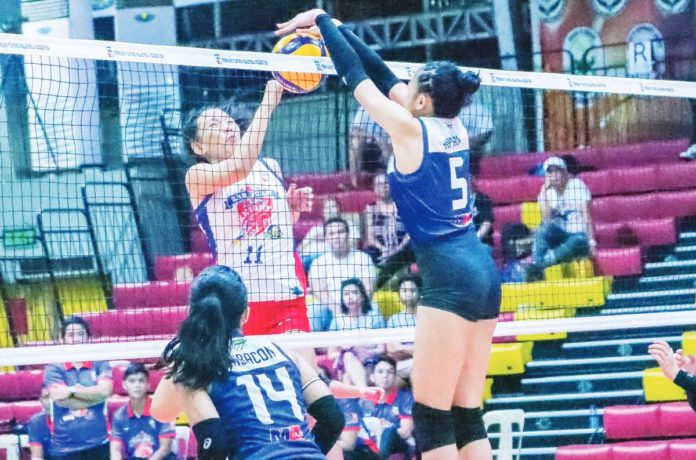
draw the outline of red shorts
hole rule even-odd
[[[307,315],[306,300],[304,296],[293,300],[280,301],[249,302],[250,314],[249,320],[243,326],[243,331],[245,335],[257,335],[280,334],[291,331],[297,331],[310,332],[310,326]]]

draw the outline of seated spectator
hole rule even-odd
[[[112,395],[113,380],[111,367],[107,361],[85,361],[46,365],[44,372],[44,385],[48,388],[52,402],[51,411],[52,416],[53,436],[49,451],[51,459],[90,460],[109,459],[110,451],[108,438],[106,412],[106,399]],[[62,323],[61,334],[63,344],[80,344],[88,342],[91,336],[88,323],[78,316],[72,316]]]
[[[374,191],[377,198],[375,203],[367,206],[364,213],[365,231],[366,235],[364,246],[365,250],[377,264],[381,264],[408,245],[409,239],[399,217],[395,203],[391,197],[388,180],[386,174],[378,174],[374,180]]]
[[[344,217],[349,224],[349,237],[355,248],[360,238],[359,229],[357,223],[348,221],[348,217],[341,212],[340,204],[335,197],[326,197],[323,202],[322,217],[323,215],[323,224],[312,227],[303,239],[298,250],[301,255],[304,269],[308,271],[312,261],[322,254],[326,253],[329,249],[325,239],[324,230],[324,224],[330,219],[336,217]]]
[[[539,195],[538,201],[541,209],[542,224],[536,229],[532,253],[532,263],[528,268],[527,281],[543,278],[543,269],[549,266],[588,256],[593,253],[596,243],[594,239],[590,213],[591,194],[586,185],[578,178],[570,178],[565,161],[557,157],[551,157],[544,162],[545,183]]]
[[[368,255],[353,248],[349,238],[349,225],[344,219],[336,217],[328,220],[324,226],[326,238],[330,250],[320,256],[313,262],[309,272],[309,286],[323,308],[329,308],[335,316],[339,313],[341,297],[341,286],[344,281],[351,278],[358,278],[362,283],[368,296],[371,297],[376,275],[376,268]]]
[[[403,306],[403,310],[390,316],[385,327],[391,328],[406,327],[415,327],[416,323],[417,308],[419,300],[422,283],[421,278],[416,275],[406,275],[399,280],[399,298]]]
[[[675,354],[667,342],[661,340],[657,340],[648,347],[649,354],[656,360],[666,378],[685,390],[691,408],[696,412],[696,356],[692,355],[684,355],[682,350],[678,350]]]
[[[501,236],[503,247],[503,252],[504,264],[501,270],[501,281],[507,283],[518,283],[525,282],[528,267],[531,262],[532,245],[533,243],[531,231],[524,224],[518,223],[508,223],[502,229]]]
[[[371,458],[386,459],[395,454],[401,454],[408,458],[412,455],[413,447],[412,433],[413,429],[412,412],[414,400],[410,390],[399,389],[396,374],[396,361],[385,355],[376,356],[374,367],[370,375],[373,384],[385,390],[385,401],[377,404],[366,400],[346,399],[339,401],[346,417],[346,424],[340,440],[346,460]]]
[[[689,99],[691,108],[692,118],[692,125],[691,132],[690,145],[685,151],[680,153],[680,158],[687,160],[692,160],[696,159],[696,98]]]
[[[150,408],[151,400],[148,396],[149,374],[143,363],[134,363],[129,365],[124,374],[123,386],[129,397],[129,402],[114,413],[112,420],[111,445],[111,460],[131,459],[174,460],[177,456],[172,453],[172,443],[176,435],[174,423],[161,423],[150,416]]]
[[[350,278],[343,281],[341,285],[341,294],[340,313],[334,317],[329,328],[330,331],[381,328],[385,326],[384,320],[377,307],[372,305],[364,285],[360,279],[356,278]]]
[[[51,442],[50,419],[50,408],[51,404],[50,393],[46,387],[42,387],[40,396],[40,400],[42,407],[42,411],[32,416],[27,425],[29,447],[32,459],[40,459],[47,458]]]

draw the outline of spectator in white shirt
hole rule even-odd
[[[544,164],[545,182],[538,198],[542,216],[542,223],[535,231],[532,259],[528,272],[528,280],[539,279],[543,274],[543,269],[549,266],[594,254],[596,243],[593,237],[592,223],[590,213],[591,193],[583,181],[570,175],[566,164],[560,157],[549,157]]]

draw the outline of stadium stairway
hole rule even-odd
[[[525,431],[523,437],[522,459],[554,459],[556,447],[572,444],[600,444],[604,442],[603,409],[608,406],[644,404],[643,376],[645,369],[655,367],[654,361],[647,353],[647,347],[656,337],[665,340],[676,349],[681,347],[682,333],[693,328],[687,326],[571,333],[565,341],[535,342],[532,361],[527,364],[525,373],[520,376],[496,377],[492,388],[493,397],[485,402],[485,410],[521,408],[525,410]],[[579,310],[579,314],[603,315],[668,311],[693,310],[696,278],[696,231],[680,232],[677,245],[657,251],[649,258],[642,275],[615,279],[612,293],[601,308]],[[493,434],[490,439],[495,449],[497,436]]]

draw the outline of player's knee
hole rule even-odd
[[[487,433],[483,422],[482,411],[480,408],[466,408],[454,406],[451,410],[457,448],[460,449],[472,442],[487,438]]]
[[[451,411],[436,409],[426,405],[416,402],[413,407],[413,417],[414,429],[413,434],[420,452],[426,452],[455,443],[456,441]]]

